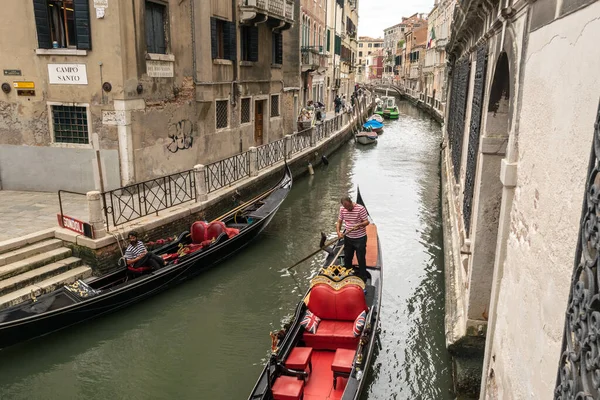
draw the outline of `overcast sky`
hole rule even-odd
[[[434,0],[359,0],[359,15],[358,32],[359,36],[370,36],[375,38],[379,37],[383,38],[383,29],[394,25],[401,22],[403,16],[407,17],[417,12],[428,14],[434,4]]]

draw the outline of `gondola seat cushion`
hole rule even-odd
[[[206,239],[207,224],[203,221],[197,221],[192,224],[190,231],[191,231],[192,243],[197,244],[199,244],[205,241]]]
[[[322,319],[315,334],[304,331],[303,340],[306,345],[315,349],[334,350],[338,348],[355,349],[360,338],[354,335],[355,320],[358,315],[368,309],[363,290],[359,285],[348,285],[337,290],[325,284],[317,284],[311,290],[307,306],[309,310]]]
[[[212,221],[208,226],[206,232],[206,240],[212,240],[217,238],[221,233],[226,233],[229,239],[239,234],[239,229],[233,228],[229,228],[221,221]]]
[[[287,376],[282,375],[277,378],[274,383],[272,387],[272,391],[274,400],[301,400],[304,389],[304,381],[300,380],[295,377]]]
[[[134,273],[141,274],[152,270],[152,267],[148,266],[142,266],[138,267],[128,266],[128,270]]]

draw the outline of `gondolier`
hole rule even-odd
[[[368,214],[365,207],[359,204],[354,203],[348,196],[341,198],[341,204],[336,230],[339,238],[344,237],[344,268],[352,268],[354,254],[356,253],[359,269],[358,274],[363,280],[367,280],[366,261],[366,252],[367,236],[365,227],[369,225]],[[344,223],[347,233],[345,237],[341,230]]]
[[[137,267],[148,266],[155,270],[165,265],[164,264],[164,260],[160,257],[151,252],[148,252],[142,241],[138,240],[138,235],[136,231],[131,231],[128,236],[130,243],[125,252],[124,257],[127,261],[127,265],[137,268]]]

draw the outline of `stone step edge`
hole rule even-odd
[[[69,257],[62,260],[51,263],[28,271],[0,281],[0,296],[5,295],[24,287],[29,286],[57,275],[77,267],[81,263],[81,259],[76,257]]]
[[[54,262],[70,257],[72,254],[72,250],[65,247],[60,247],[60,248],[36,255],[29,258],[5,265],[0,267],[0,282],[3,280]]]
[[[43,240],[46,239],[55,237],[55,228],[50,228],[43,230],[29,234],[23,236],[2,241],[0,241],[0,254],[2,254]]]
[[[9,251],[0,255],[0,266],[8,265],[14,262],[20,261],[39,254],[56,249],[63,246],[63,242],[60,239],[50,238],[21,247],[21,248]]]
[[[54,276],[45,280],[10,293],[0,297],[0,310],[16,305],[28,300],[33,296],[38,297],[54,290],[60,286],[72,283],[80,279],[84,279],[92,275],[92,270],[89,266],[83,265]]]

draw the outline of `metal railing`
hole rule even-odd
[[[242,3],[242,7],[246,6],[251,7],[255,7],[261,10],[267,11],[271,14],[275,16],[281,17],[293,21],[294,17],[294,4],[293,0],[244,0]]]
[[[248,151],[217,161],[213,163],[206,165],[205,176],[207,194],[221,188],[228,186],[242,179],[242,178],[250,176],[250,156]]]
[[[315,125],[316,134],[316,138],[317,142],[319,142],[326,138],[327,134],[325,127],[325,124],[320,124],[316,126]]]
[[[196,200],[196,186],[193,169],[145,181],[102,193],[105,217],[108,229],[110,214],[113,226],[117,226],[131,221],[189,201]]]
[[[310,138],[312,127],[299,132],[292,134],[292,139],[291,141],[292,145],[291,154],[296,153],[309,147],[310,147]]]
[[[258,171],[264,168],[268,167],[285,158],[285,139],[279,139],[279,140],[257,147],[257,165],[256,167]]]

